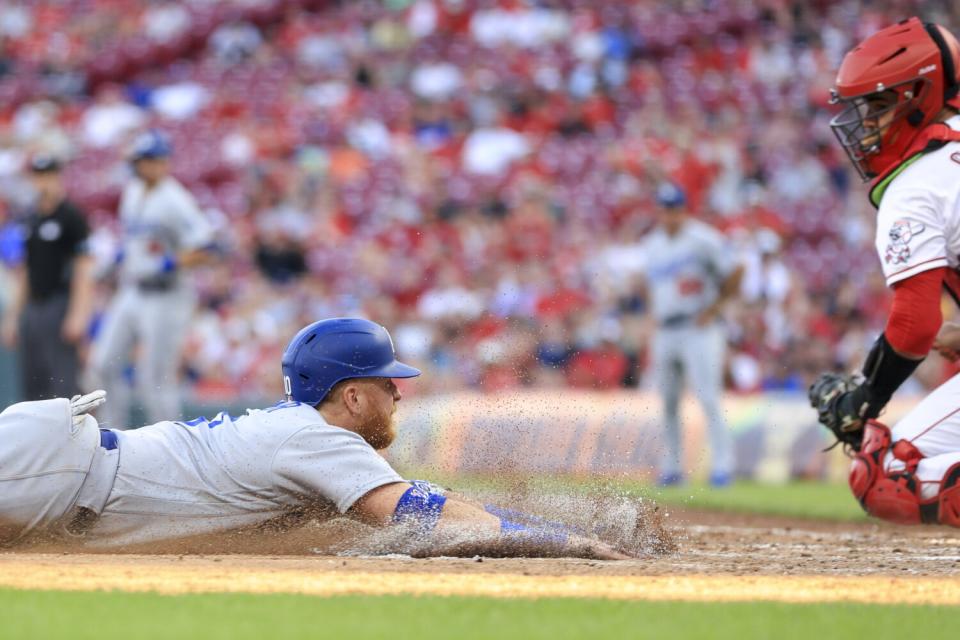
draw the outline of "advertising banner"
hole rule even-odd
[[[399,437],[387,456],[402,469],[430,468],[450,473],[498,474],[559,474],[652,477],[663,454],[659,396],[648,392],[583,392],[563,389],[502,394],[463,393],[403,400],[399,416]],[[785,482],[796,478],[845,480],[848,462],[839,446],[827,454],[822,451],[833,442],[827,431],[819,426],[804,394],[726,396],[722,404],[734,439],[737,476],[764,482]],[[681,407],[685,469],[693,478],[706,476],[710,469],[704,417],[694,398],[686,398]],[[920,398],[904,398],[893,401],[882,418],[891,425]]]

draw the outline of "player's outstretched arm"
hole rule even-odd
[[[410,528],[411,534],[429,543],[431,555],[464,555],[464,553],[485,555],[548,556],[568,555],[585,556],[607,560],[629,559],[630,557],[599,541],[579,534],[558,524],[540,527],[532,527],[507,519],[469,502],[450,495],[435,485],[421,481],[388,484],[373,490],[356,502],[348,514],[366,523],[375,526],[404,526]]]
[[[952,322],[945,322],[940,329],[932,348],[945,358],[953,362],[957,361],[960,357],[960,324]]]
[[[357,518],[366,523],[376,526],[385,526],[401,523],[406,520],[435,520],[431,529],[441,532],[446,528],[468,525],[480,534],[495,535],[499,533],[501,525],[499,518],[475,506],[439,492],[433,492],[424,486],[419,492],[417,487],[407,482],[401,482],[382,486],[370,492],[361,498],[351,510]]]

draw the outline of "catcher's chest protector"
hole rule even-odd
[[[869,198],[874,207],[879,208],[884,193],[889,185],[901,172],[926,153],[939,149],[951,142],[960,142],[960,132],[953,129],[945,123],[937,123],[928,126],[924,129],[904,155],[902,160],[889,168],[872,181],[869,193]]]

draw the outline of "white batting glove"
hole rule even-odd
[[[102,390],[97,390],[85,395],[77,395],[71,398],[70,403],[71,413],[74,418],[74,424],[80,423],[85,415],[102,405],[106,402],[106,391]]]

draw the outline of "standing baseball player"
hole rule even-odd
[[[663,487],[684,482],[681,461],[682,452],[679,407],[685,377],[697,396],[706,415],[711,454],[710,484],[720,487],[728,485],[732,480],[733,462],[732,443],[720,404],[722,390],[726,339],[720,317],[723,307],[738,291],[743,271],[721,233],[703,222],[690,219],[684,193],[673,184],[665,183],[657,189],[658,225],[643,241],[639,250],[643,257],[643,272],[648,286],[652,318],[657,326],[651,348],[653,377],[662,396],[665,440],[665,453],[660,470],[659,482]]]
[[[3,322],[3,341],[9,347],[19,343],[22,393],[29,400],[69,396],[79,392],[80,349],[90,323],[93,300],[93,260],[87,250],[89,230],[84,214],[66,197],[60,162],[51,156],[37,155],[30,162],[30,176],[37,195],[35,207],[26,226],[25,264],[17,269],[12,303],[6,312]]]
[[[111,402],[103,411],[104,423],[121,429],[130,423],[131,387],[126,377],[130,355],[135,343],[139,349],[134,370],[135,387],[151,422],[180,415],[178,372],[182,345],[195,304],[195,297],[187,273],[193,267],[209,260],[213,237],[212,227],[199,208],[195,199],[170,173],[169,160],[171,146],[163,134],[152,130],[136,139],[130,159],[136,175],[123,190],[119,207],[119,217],[122,228],[122,248],[119,257],[119,284],[90,357],[93,386],[103,386],[111,395]]]
[[[891,429],[876,420],[895,391],[910,376],[932,348],[955,360],[960,350],[958,326],[942,326],[941,293],[944,289],[960,302],[960,112],[958,71],[960,67],[960,43],[944,27],[911,18],[873,34],[845,56],[838,73],[833,99],[845,108],[830,124],[860,175],[870,182],[869,200],[878,208],[876,246],[887,283],[894,291],[892,307],[884,330],[869,352],[860,377],[825,373],[810,387],[810,399],[822,421],[853,455],[849,481],[853,493],[867,512],[879,518],[904,523],[937,522],[960,527],[960,377],[955,376],[931,393]]]
[[[287,401],[236,418],[225,414],[183,422],[165,421],[130,431],[101,430],[88,412],[104,403],[104,391],[80,397],[14,405],[0,414],[0,520],[7,529],[0,532],[9,542],[39,532],[79,536],[88,544],[102,546],[163,540],[246,528],[298,512],[344,514],[374,526],[405,525],[418,540],[451,533],[469,533],[469,541],[548,543],[609,559],[626,557],[601,543],[583,538],[557,524],[529,525],[517,521],[515,512],[472,504],[424,481],[406,481],[377,453],[391,444],[396,434],[394,415],[401,396],[393,379],[419,376],[420,371],[396,360],[392,341],[385,328],[366,319],[336,318],[313,323],[300,331],[288,345],[281,363]]]

